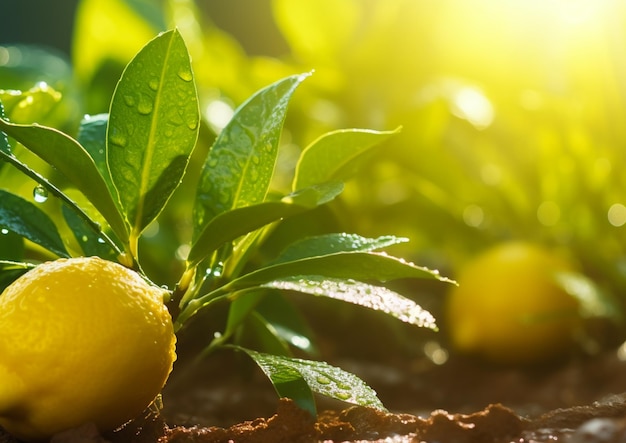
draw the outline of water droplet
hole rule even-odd
[[[331,381],[328,377],[321,375],[320,375],[316,377],[316,381],[321,384],[326,385],[330,384],[331,382]]]
[[[192,120],[187,123],[188,128],[192,130],[195,130],[197,128],[198,124],[199,123],[195,120]]]
[[[41,185],[37,185],[33,190],[33,197],[36,202],[41,203],[47,201],[48,197],[48,192],[46,188],[45,188]]]
[[[87,235],[83,235],[81,238],[81,239],[83,242],[87,242],[88,240],[88,239]]]
[[[192,80],[193,78],[191,71],[185,69],[178,71],[178,76],[184,81],[188,82]]]
[[[351,396],[351,394],[347,392],[336,392],[335,394],[337,398],[341,399],[342,400],[348,400]]]
[[[150,89],[154,91],[155,91],[158,89],[159,83],[157,79],[155,78],[156,79],[151,79],[148,84]]]
[[[3,229],[0,229],[0,233],[4,235],[8,234],[9,232],[9,230],[5,228],[1,228]]]
[[[143,115],[147,115],[151,113],[153,109],[153,105],[151,101],[150,100],[146,98],[142,98],[139,103],[137,109],[139,113]]]
[[[208,163],[207,163],[209,167],[216,167],[218,163],[218,160],[216,158],[212,157],[210,159],[209,157]]]
[[[260,162],[260,157],[257,155],[253,155],[251,158],[253,164],[258,165]]]
[[[134,106],[136,104],[136,100],[134,96],[129,94],[128,95],[124,95],[123,99],[127,106],[128,105],[130,107]]]
[[[114,144],[122,147],[126,146],[127,142],[127,139],[123,136],[119,134],[111,134],[109,137],[109,141]]]
[[[98,243],[104,244],[105,242],[105,240],[104,239],[99,237],[97,240]]]

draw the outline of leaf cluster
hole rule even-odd
[[[142,265],[149,258],[140,253],[140,242],[155,225],[189,171],[191,158],[201,157],[191,188],[196,191],[190,205],[183,207],[191,232],[183,250],[178,281],[170,291],[169,305],[178,332],[201,313],[221,304],[229,308],[224,328],[207,347],[204,354],[225,346],[233,346],[249,355],[266,373],[279,395],[295,398],[302,407],[315,413],[314,392],[341,400],[383,408],[373,390],[351,374],[323,363],[295,358],[294,349],[306,354],[312,350],[306,326],[293,321],[293,309],[282,296],[295,292],[334,299],[382,312],[412,325],[436,329],[434,318],[412,300],[383,286],[386,281],[403,278],[447,280],[431,270],[386,254],[382,249],[407,240],[391,236],[368,238],[340,232],[299,238],[275,257],[257,262],[251,260],[281,221],[314,210],[338,197],[354,170],[356,159],[398,132],[351,129],[328,132],[300,152],[289,192],[281,194],[272,189],[283,127],[291,97],[310,73],[288,76],[263,88],[240,105],[209,147],[201,146],[207,123],[200,113],[197,85],[188,48],[178,29],[163,32],[146,44],[126,66],[112,96],[108,113],[85,116],[74,137],[58,129],[36,123],[14,122],[19,108],[11,105],[20,92],[0,96],[0,129],[0,177],[4,177],[0,191],[0,235],[20,238],[46,258],[96,255],[122,263],[149,278]],[[0,283],[5,285],[36,264],[37,259],[18,247],[14,253],[0,259]],[[263,350],[243,348],[236,338],[246,327],[263,338]],[[58,92],[51,90],[42,94],[41,105],[55,98]],[[34,184],[33,202],[19,189]],[[52,201],[56,202],[52,213],[41,208]],[[15,170],[23,180],[14,179]]]

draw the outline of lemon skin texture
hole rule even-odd
[[[175,359],[175,339],[171,317],[163,303],[164,290],[148,283],[133,271],[118,264],[95,257],[83,257],[46,262],[23,275],[6,288],[0,298],[0,425],[18,438],[28,441],[46,440],[55,433],[92,422],[102,431],[115,428],[140,414],[158,395],[166,381]]]
[[[554,277],[560,272],[573,272],[573,266],[556,254],[533,244],[522,242],[501,243],[478,256],[461,269],[457,278],[458,286],[453,289],[446,301],[447,324],[452,347],[459,351],[480,356],[490,362],[507,365],[522,365],[543,363],[557,358],[574,346],[581,324],[578,301],[558,285]]]

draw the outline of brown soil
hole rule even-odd
[[[210,359],[210,363],[180,370],[164,393],[164,408],[160,415],[148,414],[129,423],[119,430],[101,435],[89,426],[55,436],[53,443],[86,442],[136,443],[233,442],[414,442],[474,443],[589,442],[626,442],[626,394],[626,363],[619,359],[616,352],[608,352],[589,358],[583,358],[547,368],[527,370],[488,367],[472,360],[454,358],[439,367],[422,358],[384,364],[351,360],[332,362],[359,375],[375,388],[383,401],[392,412],[385,412],[320,399],[318,405],[321,412],[316,420],[287,400],[277,400],[271,387],[254,368],[243,363],[244,371],[234,370],[243,364],[238,355],[226,354]],[[14,439],[0,431],[0,443],[16,443]]]

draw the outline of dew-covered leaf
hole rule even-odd
[[[333,233],[310,237],[294,242],[282,251],[274,263],[279,263],[297,260],[304,258],[325,255],[340,252],[367,252],[382,249],[396,244],[408,242],[407,238],[392,236],[383,236],[376,238],[366,238],[356,234],[340,233]]]
[[[125,243],[128,239],[128,230],[113,198],[109,192],[105,181],[88,152],[75,140],[67,135],[55,129],[36,125],[18,125],[10,123],[0,118],[0,129],[18,141],[28,149],[61,172],[81,192],[85,195],[107,221],[119,239]]]
[[[259,366],[272,383],[279,396],[291,398],[302,408],[314,414],[316,413],[314,399],[311,391],[331,398],[358,405],[371,407],[381,410],[386,410],[373,389],[357,376],[324,362],[305,360],[296,358],[272,355],[238,347],[241,350],[248,354]]]
[[[18,234],[27,239],[39,245],[61,257],[70,257],[66,249],[60,236],[56,226],[46,213],[45,213],[34,204],[22,198],[4,190],[0,190],[0,228]]]
[[[292,186],[293,190],[311,186],[331,180],[344,181],[350,178],[355,171],[355,160],[369,150],[387,139],[399,131],[379,131],[359,129],[347,129],[330,132],[320,137],[304,149],[296,167],[296,171]]]
[[[282,290],[294,291],[319,296],[327,297],[361,306],[388,314],[404,322],[421,327],[438,330],[433,316],[413,301],[385,287],[373,285],[350,279],[338,279],[314,275],[302,275],[266,282],[263,287]]]
[[[77,140],[91,156],[95,164],[107,185],[110,193],[114,196],[116,203],[118,202],[117,191],[113,185],[110,172],[106,160],[106,139],[108,120],[108,114],[98,114],[91,116],[85,116],[81,122],[77,136]]]
[[[232,241],[241,236],[247,234],[268,224],[309,210],[332,199],[341,191],[342,187],[332,183],[325,186],[319,186],[307,189],[287,196],[280,201],[271,201],[233,209],[219,214],[210,220],[205,226],[192,246],[187,259],[189,266],[193,266],[202,260],[224,243]]]
[[[146,45],[127,66],[117,86],[112,100],[107,131],[107,160],[113,182],[118,192],[121,206],[131,228],[132,238],[136,238],[161,211],[182,179],[198,135],[199,125],[199,111],[196,90],[189,56],[184,41],[176,29],[161,34]]]
[[[263,202],[266,197],[274,171],[277,156],[280,135],[290,99],[299,84],[305,79],[307,75],[295,75],[279,81],[259,91],[239,107],[231,120],[219,135],[210,151],[204,164],[194,207],[194,237],[198,236],[206,224],[215,216],[226,211]]]
[[[320,256],[310,257],[288,262],[279,263],[258,269],[236,279],[225,285],[224,289],[237,289],[261,285],[270,281],[290,277],[296,275],[319,275],[327,277],[342,279],[354,279],[364,281],[376,280],[383,282],[403,278],[435,279],[448,282],[452,281],[439,275],[438,271],[429,269],[383,253],[359,251],[355,252],[342,252]]]

